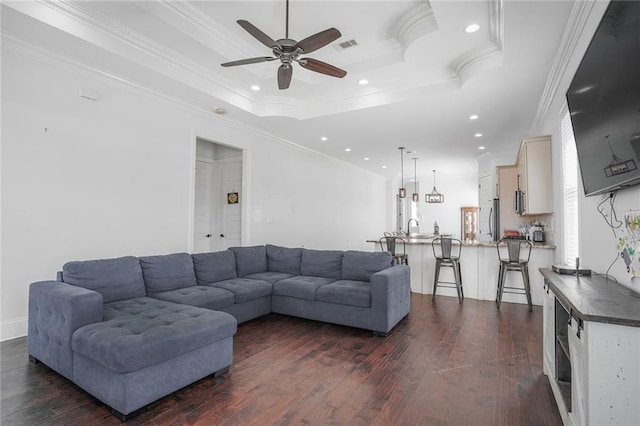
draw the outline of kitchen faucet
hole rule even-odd
[[[407,227],[407,236],[410,236],[410,225],[413,220],[418,228],[419,227],[419,223],[416,218],[412,218],[408,220]]]

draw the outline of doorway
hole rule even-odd
[[[194,204],[193,253],[219,251],[234,246],[240,246],[242,241],[243,183],[243,151],[235,148],[198,138],[196,144]]]

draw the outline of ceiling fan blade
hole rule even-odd
[[[274,40],[249,22],[245,20],[239,20],[236,22],[255,38],[259,41],[266,46],[270,48],[277,47],[281,46]]]
[[[311,58],[302,58],[298,61],[301,66],[312,71],[324,74],[335,77],[342,78],[346,76],[347,72],[341,69],[327,63]]]
[[[281,91],[288,88],[292,79],[292,75],[293,67],[289,65],[282,64],[278,70],[278,86]]]
[[[319,49],[323,47],[337,39],[341,37],[341,32],[334,28],[330,28],[320,32],[306,38],[296,43],[296,47],[298,47],[302,49],[304,53],[309,53]]]
[[[250,58],[241,60],[233,61],[221,64],[221,66],[225,67],[229,67],[256,63],[266,62],[278,59],[279,58],[273,57],[256,57],[254,58]]]

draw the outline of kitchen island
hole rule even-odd
[[[481,300],[495,300],[496,296],[499,264],[496,242],[463,242],[460,264],[464,293],[465,298]],[[408,238],[406,248],[411,274],[411,289],[413,293],[432,294],[435,269],[435,258],[433,250],[433,237],[425,238]],[[531,286],[532,303],[539,306],[543,304],[542,290],[544,282],[542,276],[534,272],[541,268],[550,268],[553,262],[554,245],[549,243],[533,243],[529,267],[529,275]],[[526,299],[524,295],[504,293],[501,301],[505,302],[526,304]],[[508,285],[516,287],[522,286],[522,279],[520,274],[515,272],[509,272],[507,278]],[[440,281],[454,281],[452,268],[442,267],[440,274]],[[449,288],[438,286],[437,295],[457,297],[455,288]],[[369,243],[375,243],[375,250],[381,250],[378,240],[368,240]]]

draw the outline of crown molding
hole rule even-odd
[[[530,134],[538,134],[542,127],[542,125],[560,85],[562,79],[575,52],[576,46],[582,34],[588,19],[591,15],[594,6],[598,0],[582,0],[573,3],[568,22],[564,32],[545,85],[537,111],[531,127]]]
[[[358,166],[303,146],[289,140],[250,126],[240,121],[232,119],[227,116],[221,117],[206,109],[187,101],[170,96],[139,83],[118,75],[87,64],[32,44],[14,36],[4,31],[0,31],[0,44],[2,49],[78,76],[100,83],[118,90],[173,107],[177,107],[188,112],[196,114],[209,120],[216,120],[239,130],[306,153],[322,159],[354,169],[377,178],[384,178],[384,176]],[[218,140],[217,135],[210,135],[211,140]],[[209,132],[195,132],[203,136]]]
[[[58,29],[127,59],[202,92],[213,95],[225,101],[255,114],[259,108],[256,102],[247,92],[232,89],[233,85],[221,75],[213,76],[210,69],[170,49],[164,47],[158,43],[108,17],[88,13],[81,9],[82,2],[78,3],[62,0],[54,2],[47,1],[27,2],[14,2],[6,5],[18,11],[50,25]]]
[[[414,7],[402,16],[398,22],[396,30],[396,38],[402,47],[403,51],[407,50],[411,44],[419,38],[424,36],[438,29],[438,27],[433,10],[428,0],[425,0]]]
[[[455,59],[450,66],[459,79],[461,87],[472,77],[482,72],[502,66],[503,62],[504,30],[504,13],[502,0],[489,0],[489,41],[480,44],[476,47],[465,52]]]

